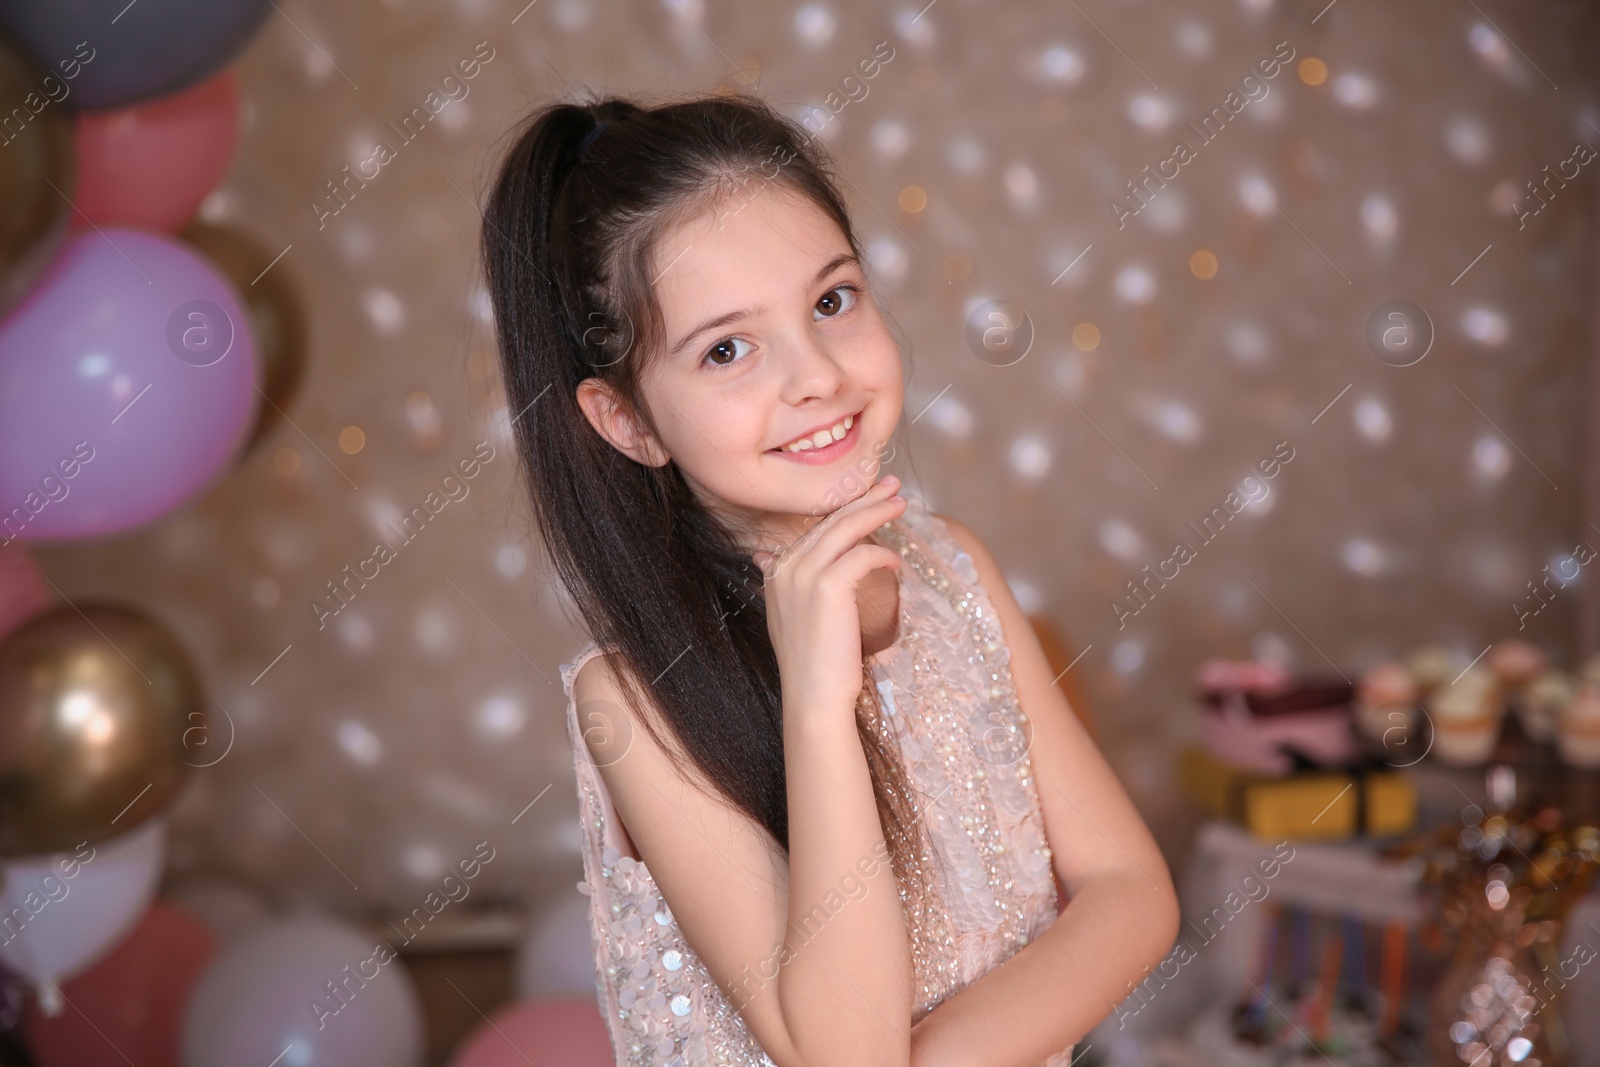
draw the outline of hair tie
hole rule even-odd
[[[580,143],[576,154],[580,157],[585,154],[593,142],[608,124],[607,120],[601,119],[597,123],[585,136]]]

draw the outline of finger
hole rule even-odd
[[[848,514],[842,515],[828,528],[820,532],[815,543],[796,558],[807,558],[815,568],[826,568],[875,530],[903,514],[907,504],[906,497],[892,496],[853,510]]]
[[[762,569],[764,577],[770,580],[779,569],[787,569],[800,560],[808,558],[826,532],[848,517],[875,503],[890,499],[900,486],[900,479],[891,474],[878,481],[865,493],[837,509],[813,524],[799,537],[776,553],[763,553],[763,557],[771,563],[765,566],[754,554],[751,559]],[[851,543],[859,541],[866,533],[894,517],[893,512],[860,530],[848,542],[838,545],[837,550],[828,558],[833,559]]]
[[[844,504],[810,526],[792,547],[803,548],[815,543],[825,531],[849,515],[880,500],[886,499],[897,493],[901,485],[900,480],[892,474],[881,479],[860,496]]]
[[[904,560],[897,552],[887,547],[863,543],[844,553],[829,570],[829,574],[848,584],[853,589],[858,589],[866,574],[875,569],[884,568],[892,570],[904,565]]]

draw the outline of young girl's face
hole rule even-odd
[[[667,232],[653,252],[652,275],[664,322],[664,350],[654,353],[640,385],[661,437],[639,445],[635,458],[658,465],[671,458],[705,505],[750,520],[771,539],[768,547],[788,543],[804,529],[806,517],[827,514],[871,486],[901,413],[904,398],[900,352],[866,287],[865,276],[836,223],[810,200],[771,185]],[[803,437],[814,441],[809,450],[785,451]],[[851,425],[840,440],[831,439],[847,419]]]

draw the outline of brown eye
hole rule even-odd
[[[854,305],[858,291],[854,285],[842,285],[830,290],[821,297],[817,303],[816,308],[824,317],[835,317]],[[848,293],[848,300],[844,299]]]
[[[740,359],[739,344],[749,346],[749,342],[737,337],[730,337],[715,343],[705,352],[702,362],[711,364],[718,367],[731,366]]]

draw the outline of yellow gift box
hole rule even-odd
[[[1374,770],[1358,775],[1346,772],[1304,772],[1277,779],[1238,768],[1218,760],[1202,747],[1186,747],[1180,757],[1183,788],[1210,812],[1240,824],[1262,840],[1305,839],[1343,839],[1362,834],[1373,837],[1405,834],[1415,827],[1417,804],[1416,786],[1408,776],[1390,769]]]

